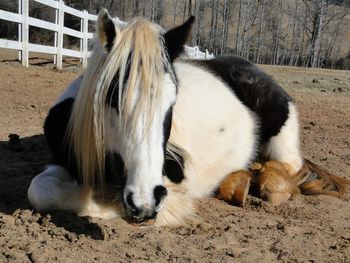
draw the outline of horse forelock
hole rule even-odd
[[[104,173],[106,146],[108,140],[106,131],[112,107],[110,95],[117,96],[117,105],[113,105],[118,112],[117,123],[122,129],[123,134],[132,137],[140,133],[136,131],[142,124],[144,137],[149,130],[152,120],[157,117],[158,109],[162,106],[163,94],[163,81],[165,72],[170,73],[171,77],[176,86],[176,79],[166,52],[162,36],[163,30],[160,26],[143,19],[138,18],[129,22],[117,35],[111,50],[108,54],[97,44],[94,50],[87,69],[84,73],[84,78],[77,97],[73,107],[68,132],[68,136],[74,151],[82,180],[85,185],[90,185],[95,182],[96,176],[101,179]],[[133,138],[136,140],[141,138]]]

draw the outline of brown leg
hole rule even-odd
[[[221,184],[216,198],[223,200],[229,203],[234,203],[244,207],[248,195],[250,184],[251,179],[251,175],[249,171],[241,170],[230,174],[227,176]]]
[[[294,194],[299,193],[298,185],[294,182],[292,177],[291,177],[287,168],[284,164],[278,161],[267,161],[263,166],[259,173],[259,178],[258,183],[261,196],[266,200],[270,201],[274,205],[278,205],[286,201]]]

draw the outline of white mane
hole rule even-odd
[[[69,124],[68,134],[76,159],[79,172],[85,186],[91,185],[104,174],[106,146],[106,122],[109,116],[110,110],[107,96],[113,77],[117,75],[117,81],[113,91],[117,93],[118,99],[117,109],[120,113],[116,124],[123,128],[126,134],[134,137],[137,122],[143,121],[144,132],[147,133],[150,123],[162,101],[162,86],[165,69],[171,67],[165,55],[164,48],[160,35],[163,29],[159,26],[143,19],[137,18],[128,23],[117,35],[112,48],[109,53],[105,52],[100,45],[96,46],[90,59],[88,67],[84,73],[84,77],[77,97],[74,104]]]

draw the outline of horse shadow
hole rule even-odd
[[[0,212],[5,214],[12,215],[24,210],[34,210],[28,201],[27,196],[27,190],[33,177],[43,171],[45,167],[50,161],[50,156],[44,135],[36,135],[21,139],[15,134],[11,134],[8,141],[0,141]],[[95,223],[91,222],[88,217],[79,217],[75,214],[59,212],[52,212],[48,213],[40,213],[38,224],[45,218],[51,218],[48,220],[58,227],[61,227],[70,232],[78,235],[83,234],[95,240],[103,240],[103,230]]]

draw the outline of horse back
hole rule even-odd
[[[272,137],[278,134],[281,128],[288,118],[289,112],[288,105],[292,100],[292,99],[283,88],[279,85],[269,76],[252,63],[238,56],[222,56],[209,60],[204,60],[192,61],[190,62],[202,67],[211,72],[226,83],[226,84],[235,94],[239,99],[244,104],[257,115],[260,121],[260,142],[265,143]]]

